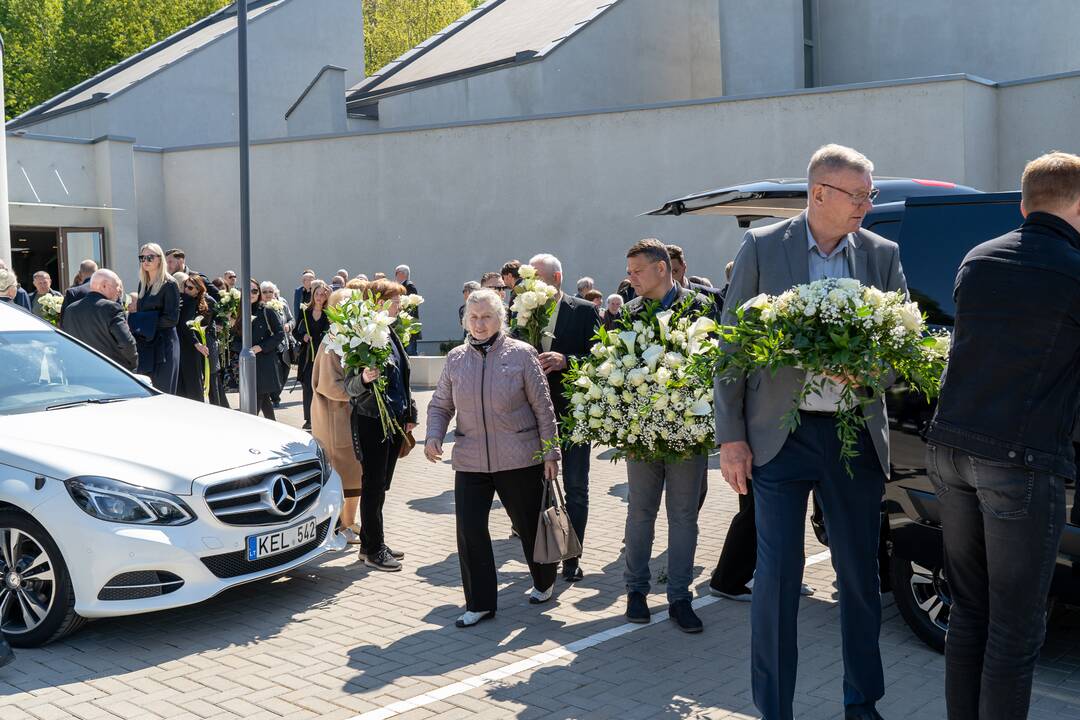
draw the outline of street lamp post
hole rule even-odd
[[[237,20],[239,118],[239,138],[238,149],[240,168],[240,281],[246,289],[242,292],[242,348],[239,359],[240,381],[240,409],[249,414],[257,414],[256,381],[256,359],[252,349],[252,306],[249,288],[252,276],[250,244],[250,186],[249,163],[250,148],[248,106],[247,0],[236,0]]]

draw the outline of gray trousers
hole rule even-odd
[[[648,594],[650,590],[650,572],[649,565],[654,537],[655,523],[663,494],[668,521],[668,568],[667,597],[669,602],[691,598],[689,587],[692,577],[698,530],[697,522],[703,479],[706,473],[707,459],[704,455],[678,462],[627,462],[629,493],[628,502],[629,506],[624,539],[626,568],[624,574],[627,590]]]

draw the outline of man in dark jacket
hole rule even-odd
[[[88,345],[127,369],[134,371],[137,367],[138,356],[135,342],[122,307],[117,301],[120,289],[120,280],[116,274],[105,268],[94,273],[88,283],[89,291],[86,296],[72,303],[67,309],[61,321],[61,329]]]
[[[80,262],[80,267],[75,279],[75,283],[64,293],[64,297],[60,312],[60,320],[62,324],[64,313],[69,306],[76,301],[86,296],[90,291],[89,285],[91,277],[98,269],[97,262],[91,259],[87,259]]]
[[[166,250],[166,263],[169,274],[183,273],[189,276],[193,275],[197,275],[202,279],[207,290],[207,294],[217,303],[220,299],[220,292],[216,286],[214,286],[209,277],[203,273],[192,269],[186,264],[186,253],[183,249],[177,248]]]
[[[1034,665],[1045,636],[1046,602],[1064,523],[1066,482],[1077,478],[1072,435],[1080,408],[1080,156],[1053,152],[1029,163],[1023,173],[1021,210],[1026,220],[1018,230],[975,247],[962,262],[955,282],[955,327],[949,361],[935,415],[927,432],[927,468],[940,501],[946,571],[953,599],[946,648],[946,703],[950,718],[1026,718]]]
[[[563,274],[561,262],[553,255],[541,254],[531,258],[530,263],[542,281],[559,289],[559,298],[549,323],[549,334],[543,340],[539,358],[549,384],[556,417],[561,419],[568,411],[569,401],[563,390],[563,378],[572,358],[582,359],[589,354],[600,320],[598,310],[593,303],[562,293]],[[588,516],[590,446],[565,443],[562,448],[563,456],[563,480],[565,488],[567,511],[572,526],[583,546]],[[583,577],[578,557],[563,562],[563,578],[569,582],[575,582]]]
[[[299,322],[302,318],[302,311],[300,305],[310,303],[311,297],[311,284],[316,278],[314,271],[310,269],[305,269],[302,273],[300,280],[302,284],[294,289],[292,309],[293,309],[293,315]]]
[[[395,270],[395,278],[398,283],[404,286],[408,295],[419,295],[416,285],[411,280],[411,270],[408,265],[401,264]],[[415,357],[418,353],[418,342],[422,337],[422,332],[420,332],[411,337],[409,343],[406,347],[407,354]],[[410,311],[416,321],[420,321],[420,306],[414,306]]]
[[[682,287],[703,296],[703,298],[711,303],[710,315],[714,320],[719,321],[723,310],[723,301],[720,289],[688,281],[687,273],[687,265],[684,252],[680,246],[668,244],[666,248],[671,259],[671,269],[674,281]]]

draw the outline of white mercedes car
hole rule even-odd
[[[201,602],[232,586],[280,574],[345,544],[333,531],[342,503],[341,479],[331,469],[319,445],[307,433],[274,422],[164,394],[49,324],[5,303],[0,303],[0,628],[14,646],[35,646],[50,642],[80,627],[86,619],[141,613]]]

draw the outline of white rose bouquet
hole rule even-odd
[[[711,450],[714,446],[712,379],[705,374],[694,372],[693,358],[702,353],[710,353],[717,343],[717,324],[709,317],[696,317],[690,300],[666,311],[659,311],[659,303],[648,302],[645,311],[634,317],[625,317],[612,333],[600,328],[589,358],[582,362],[573,361],[564,378],[565,391],[570,400],[570,413],[560,421],[564,435],[574,443],[610,446],[616,450],[616,457],[644,461],[685,459]]]
[[[222,292],[215,309],[214,321],[220,324],[222,331],[221,340],[219,344],[220,362],[225,369],[231,367],[231,351],[232,329],[241,310],[242,296],[240,290],[235,287]]]
[[[365,299],[357,291],[352,298],[341,303],[336,307],[326,307],[325,311],[331,324],[325,340],[326,352],[334,351],[340,357],[342,366],[346,372],[360,373],[366,368],[381,370],[379,377],[374,383],[373,391],[379,411],[384,437],[389,438],[393,433],[404,434],[394,417],[388,410],[386,400],[386,375],[384,371],[392,354],[391,335],[394,319],[388,311],[389,302],[371,298]]]
[[[937,395],[948,352],[948,333],[931,334],[917,303],[909,302],[903,293],[882,291],[853,279],[826,279],[795,287],[777,296],[762,294],[747,301],[737,312],[737,324],[721,328],[722,347],[712,353],[710,375],[713,371],[729,382],[756,371],[793,367],[805,370],[808,376],[800,393],[793,398],[791,410],[780,420],[783,427],[793,431],[799,423],[799,406],[812,394],[837,397],[837,433],[842,444],[841,457],[850,474],[850,460],[857,456],[857,436],[866,421],[861,409],[871,404],[886,390],[884,378],[891,372],[929,399]]]
[[[276,298],[262,302],[264,306],[273,310],[279,314],[283,315],[285,306],[283,301],[279,298]]]
[[[536,277],[536,270],[532,266],[524,265],[519,268],[520,283],[514,288],[514,299],[511,305],[512,321],[512,331],[539,351],[559,293],[557,289]]]
[[[424,301],[424,297],[414,294],[401,296],[400,301],[400,309],[393,327],[403,345],[407,346],[413,337],[419,334],[422,329],[422,323],[417,320],[415,311]]]
[[[58,326],[60,316],[60,312],[63,302],[63,296],[47,294],[37,298],[37,302],[41,309],[42,317],[55,326]]]

